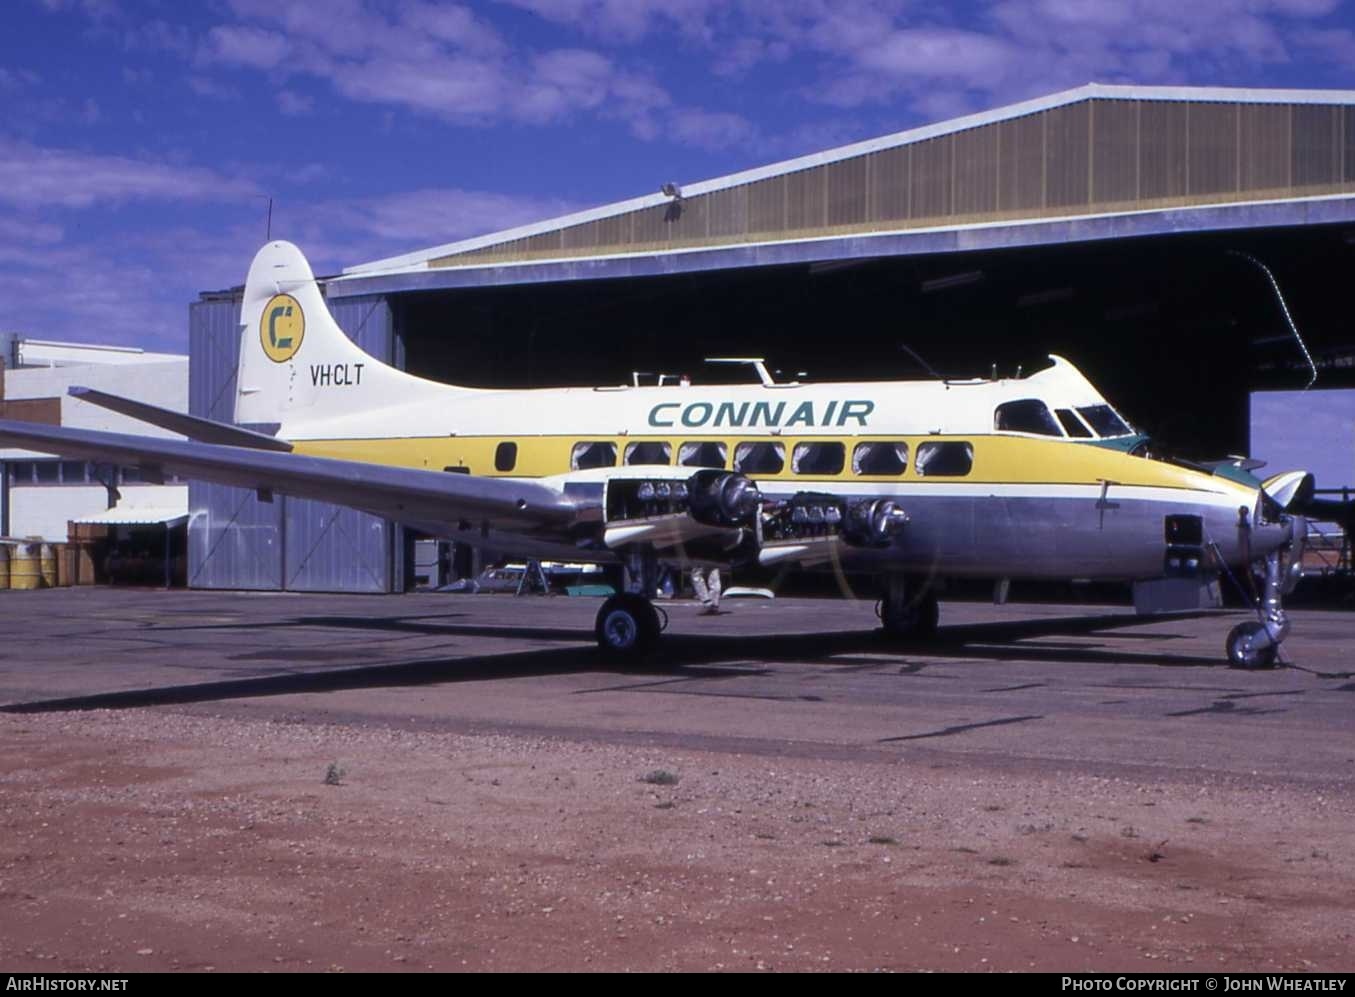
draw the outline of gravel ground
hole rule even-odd
[[[10,971],[363,970],[1344,970],[1355,968],[1355,826],[1351,791],[1207,772],[1098,777],[1083,771],[1018,772],[953,760],[845,760],[644,747],[514,734],[483,735],[197,715],[156,709],[0,716],[0,964]]]

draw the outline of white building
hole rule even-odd
[[[173,434],[66,394],[68,388],[81,385],[179,411],[188,410],[188,357],[129,348],[51,342],[0,335],[0,346],[5,364],[0,402],[0,418],[21,419],[80,428],[168,437]],[[167,523],[187,516],[187,484],[179,480],[151,483],[135,470],[68,460],[23,450],[0,448],[4,473],[0,496],[0,536],[39,537],[49,541],[66,541],[69,522],[104,513],[116,504],[119,522]]]

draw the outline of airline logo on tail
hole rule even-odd
[[[260,322],[260,341],[265,354],[275,363],[282,363],[291,359],[300,348],[305,332],[305,317],[300,305],[291,295],[279,294],[272,297],[264,307]]]

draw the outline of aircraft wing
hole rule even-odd
[[[580,516],[576,504],[557,490],[539,483],[405,468],[192,441],[181,441],[0,420],[0,443],[67,457],[137,467],[216,483],[333,502],[392,519],[447,526],[449,532],[470,525],[513,532],[529,532],[570,527]]]

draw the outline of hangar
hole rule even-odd
[[[1302,388],[1316,369],[1321,387],[1355,386],[1355,347],[1342,280],[1355,260],[1355,92],[1092,85],[699,183],[648,178],[655,193],[555,219],[348,268],[325,284],[337,320],[369,353],[426,377],[469,385],[515,387],[629,382],[637,371],[679,373],[714,380],[703,357],[752,354],[801,379],[926,377],[924,368],[965,376],[1032,370],[1052,351],[1071,357],[1126,414],[1165,445],[1197,457],[1246,451],[1250,392]],[[400,591],[410,570],[409,543],[397,525],[323,504],[195,483],[190,489],[189,584],[200,587]],[[190,309],[192,413],[230,420],[238,333],[238,293],[205,294]]]

